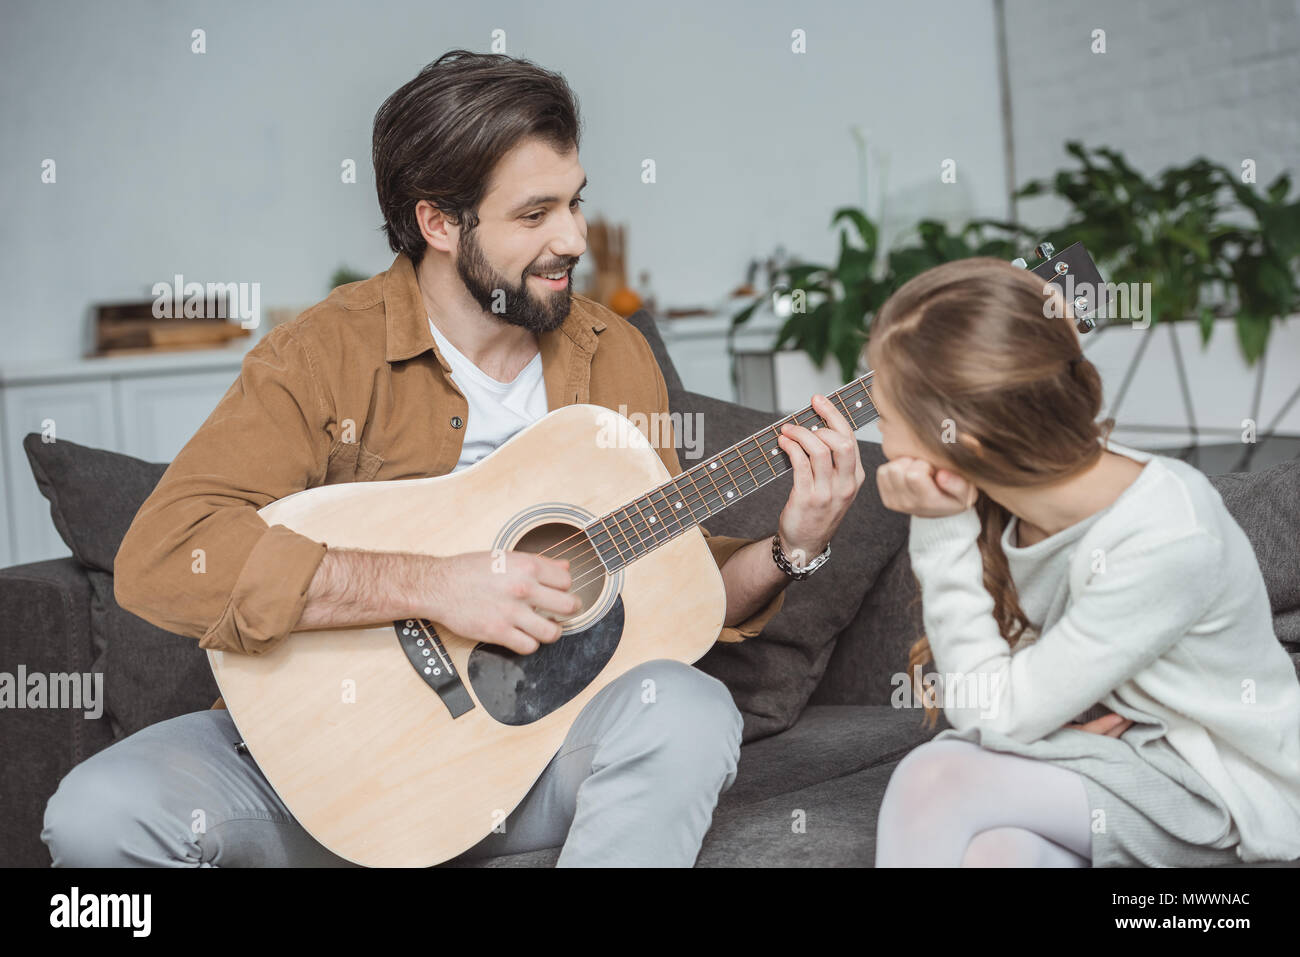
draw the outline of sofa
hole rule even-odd
[[[920,707],[896,706],[908,648],[921,633],[919,597],[906,552],[907,518],[882,507],[871,477],[883,458],[878,444],[859,444],[868,478],[834,539],[832,560],[808,581],[790,584],[784,607],[757,639],[716,646],[696,665],[728,685],[745,720],[738,778],[720,799],[696,866],[870,866],[874,859],[876,814],[891,773],[905,754],[949,725],[924,726]],[[113,596],[113,556],[134,514],[166,467],[63,440],[47,444],[35,433],[23,441],[35,481],[50,503],[51,517],[73,556],[0,570],[0,673],[102,673],[105,711],[97,720],[73,709],[15,709],[0,714],[0,806],[0,866],[49,866],[49,857],[39,837],[45,803],[67,771],[105,746],[154,722],[211,705],[218,693],[198,642],[165,632],[118,607]],[[1277,636],[1300,668],[1300,461],[1262,471],[1213,477],[1229,509],[1251,538],[1268,585]],[[653,349],[667,381],[673,412],[702,415],[704,455],[712,454],[772,424],[779,416],[686,391],[651,318],[644,310],[631,318]],[[711,533],[758,539],[770,536],[791,487],[786,475],[706,522]],[[555,848],[502,857],[452,862],[452,866],[550,866],[559,854]]]

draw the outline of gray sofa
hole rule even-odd
[[[907,520],[881,506],[871,476],[882,459],[878,445],[860,444],[868,479],[833,542],[833,560],[808,581],[791,585],[784,608],[757,640],[717,646],[697,665],[727,683],[746,721],[738,780],[720,799],[697,865],[871,866],[874,856],[876,814],[889,777],[903,755],[948,725],[925,729],[919,709],[892,707],[893,678],[905,668],[907,649],[920,633],[920,606],[905,547]],[[46,866],[50,860],[38,838],[45,802],[69,768],[120,738],[164,718],[208,707],[218,693],[195,641],[166,633],[119,608],[112,596],[112,558],[132,516],[166,467],[64,441],[46,445],[34,434],[24,442],[37,481],[73,557],[0,570],[0,672],[103,672],[106,703],[104,717],[91,721],[75,710],[16,710],[0,713],[0,749],[6,774],[0,776],[0,866]],[[1300,666],[1300,462],[1256,473],[1219,476],[1213,479],[1234,515],[1252,539],[1270,591],[1277,635]],[[702,414],[706,456],[772,424],[776,416],[685,391],[649,315],[640,312],[632,320],[648,339],[666,376],[674,412]],[[770,537],[791,483],[776,481],[708,522],[711,532],[753,538]],[[558,848],[470,862],[467,866],[548,866],[556,860]]]

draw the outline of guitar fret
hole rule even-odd
[[[670,538],[679,534],[684,530],[679,517],[675,512],[668,500],[662,489],[658,489],[658,493],[666,510],[667,521],[672,521],[676,526],[676,531],[670,533]],[[657,505],[655,510],[658,511]]]

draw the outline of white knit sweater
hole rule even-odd
[[[1165,729],[1166,741],[1220,794],[1241,836],[1237,854],[1245,861],[1300,858],[1300,686],[1292,662],[1273,634],[1269,601],[1253,549],[1206,476],[1183,462],[1109,443],[1108,449],[1146,464],[1138,478],[1105,511],[1045,540],[1015,551],[1011,577],[1033,595],[1043,616],[1041,636],[1018,642],[1013,653],[996,628],[992,598],[982,584],[982,560],[976,542],[981,527],[974,509],[941,519],[912,518],[908,551],[922,590],[924,623],[938,672],[981,696],[953,697],[943,710],[955,729],[978,726],[1030,744],[1099,705],[1110,711],[1119,703]]]

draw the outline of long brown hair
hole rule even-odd
[[[1058,289],[1030,272],[997,259],[978,257],[938,265],[907,282],[888,299],[872,320],[868,350],[882,378],[878,386],[925,448],[975,482],[1028,487],[1062,479],[1095,463],[1114,424],[1113,419],[1098,422],[1103,396],[1099,371],[1082,355],[1073,320]],[[983,582],[994,602],[994,616],[1002,638],[1012,647],[1030,623],[1020,605],[1000,540],[1010,518],[1009,511],[981,491],[975,505],[982,527],[978,543],[983,565]],[[911,646],[907,666],[909,680],[916,682],[916,668],[934,661],[925,635]],[[939,709],[918,685],[929,726],[937,721]]]
[[[428,200],[469,232],[478,224],[477,211],[496,163],[523,138],[539,137],[563,154],[578,147],[582,129],[577,99],[564,77],[524,59],[457,49],[446,52],[386,99],[373,118],[372,158],[379,201],[391,250],[406,253],[418,266],[427,246],[413,213],[419,200]]]

